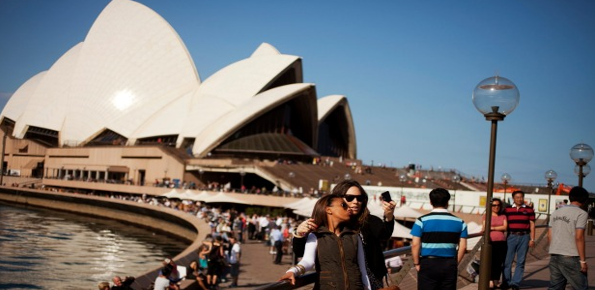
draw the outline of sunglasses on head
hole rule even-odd
[[[362,202],[366,199],[364,195],[345,195],[344,198],[347,202],[351,202],[355,199],[357,199],[357,201]]]

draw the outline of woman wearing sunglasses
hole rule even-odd
[[[333,189],[331,194],[341,196],[349,207],[350,220],[350,227],[358,231],[363,242],[365,257],[367,261],[369,279],[371,284],[371,289],[383,288],[383,278],[388,274],[384,261],[384,256],[383,251],[386,242],[391,236],[394,229],[394,211],[396,204],[394,201],[389,202],[383,201],[382,205],[384,212],[384,221],[377,217],[370,214],[367,208],[368,199],[368,195],[359,183],[354,180],[344,180],[337,184]],[[294,251],[298,257],[303,250],[305,242],[305,236],[311,231],[316,230],[316,223],[311,219],[309,219],[299,225],[294,235],[293,243]]]
[[[504,260],[507,252],[507,245],[505,233],[507,229],[507,219],[502,208],[503,204],[501,200],[497,198],[492,198],[491,227],[490,238],[492,246],[491,274],[490,277],[490,288],[501,287],[498,284],[502,273]],[[485,222],[486,216],[484,216],[483,221],[482,232],[485,232]]]
[[[363,246],[358,234],[346,226],[350,221],[349,206],[339,195],[326,195],[318,200],[314,207],[312,215],[314,224],[318,225],[317,229],[308,235],[303,258],[296,266],[291,268],[279,280],[288,280],[295,285],[295,275],[301,275],[315,267],[318,274],[314,289],[370,289],[365,267],[365,260]]]

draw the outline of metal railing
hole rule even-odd
[[[279,281],[264,285],[255,290],[290,290],[295,289],[314,283],[317,277],[317,272],[310,272],[296,278],[296,282],[294,286],[288,281]],[[468,240],[474,238],[480,238],[472,250],[468,251],[458,267],[459,276],[466,271],[464,271],[469,264],[475,259],[477,253],[483,244],[483,233],[475,233],[468,236]],[[392,278],[395,284],[399,285],[401,281],[405,278],[413,266],[413,260],[408,258],[398,273],[393,276]],[[388,259],[393,257],[407,254],[411,254],[411,246],[406,246],[395,249],[392,249],[384,252],[384,258]],[[544,231],[540,236],[536,243],[541,242],[548,231]],[[536,228],[546,228],[548,224],[543,224],[541,225],[536,225]]]

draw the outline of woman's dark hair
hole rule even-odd
[[[161,271],[161,274],[166,277],[169,277],[172,271],[172,267],[171,265],[167,265],[163,267]]]
[[[496,201],[499,202],[500,206],[500,208],[497,213],[499,215],[501,215],[504,211],[504,205],[501,199],[497,198],[492,198],[492,203]]]
[[[330,206],[334,200],[339,199],[343,200],[340,196],[334,195],[325,195],[318,200],[315,205],[312,214],[312,218],[314,219],[314,223],[319,226],[323,225],[324,226],[328,228],[328,221],[326,211],[326,207]]]
[[[354,180],[345,180],[338,183],[332,190],[331,194],[343,197],[346,195],[348,190],[352,187],[358,188],[362,196],[364,196],[364,200],[362,202],[361,209],[356,217],[357,223],[356,225],[353,225],[354,229],[360,229],[364,224],[367,220],[369,213],[367,206],[368,202],[368,196],[366,192],[363,188],[360,183]]]

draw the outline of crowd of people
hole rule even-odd
[[[241,258],[241,244],[247,240],[257,240],[271,247],[271,253],[276,255],[275,263],[279,263],[283,254],[289,252],[287,243],[291,238],[292,229],[297,226],[297,220],[289,217],[281,216],[260,215],[254,214],[250,216],[232,209],[224,210],[204,205],[198,205],[194,203],[181,203],[182,207],[180,209],[194,214],[199,218],[204,219],[210,226],[211,232],[207,234],[197,252],[196,260],[187,266],[185,279],[195,279],[201,290],[220,289],[219,283],[231,281],[229,288],[237,287],[240,272]],[[176,275],[169,274],[170,283],[168,288],[155,287],[154,289],[176,289]],[[162,271],[163,273],[167,264]]]
[[[492,211],[490,217],[490,238],[492,246],[491,272],[489,288],[510,289],[519,289],[523,278],[527,253],[531,247],[535,247],[535,213],[532,206],[525,202],[524,192],[520,191],[512,192],[513,204],[506,207],[504,202],[497,198],[492,199]],[[569,194],[570,205],[565,201],[564,205],[558,206],[550,218],[548,233],[550,258],[550,289],[564,289],[568,281],[575,289],[587,289],[585,249],[584,233],[586,226],[588,213],[580,207],[588,201],[588,193],[583,187],[573,187]],[[484,216],[483,231],[486,224]]]
[[[394,202],[382,202],[385,212],[384,223],[374,231],[368,231],[373,223],[366,208],[367,195],[357,182],[347,181],[338,184],[331,194],[319,199],[314,208],[311,219],[305,221],[297,227],[293,243],[296,254],[303,256],[302,260],[281,276],[280,280],[288,280],[294,285],[297,277],[314,268],[318,274],[315,281],[315,289],[385,289],[390,279],[386,279],[387,269],[382,256],[378,264],[373,248],[378,249],[380,256],[382,247],[372,243],[384,240],[381,232],[391,225]],[[413,237],[411,258],[417,271],[418,289],[456,289],[459,264],[466,253],[468,232],[466,223],[448,211],[450,194],[446,189],[438,188],[431,191],[429,195],[433,210],[415,221],[411,233]],[[502,200],[495,198],[491,200],[492,212],[484,217],[484,232],[486,224],[485,219],[490,216],[490,238],[493,249],[491,261],[490,289],[519,289],[523,278],[526,258],[529,248],[535,246],[535,211],[525,203],[524,191],[516,191],[512,194],[514,203],[506,207]],[[588,192],[580,186],[570,190],[569,198],[570,204],[561,207],[552,214],[548,231],[548,238],[550,242],[550,289],[565,289],[567,283],[575,289],[587,289],[587,266],[584,234],[588,216],[587,212],[581,208],[588,200]]]
[[[270,247],[270,253],[275,255],[273,263],[279,264],[283,255],[294,251],[297,264],[281,276],[280,280],[288,280],[295,284],[296,277],[314,268],[318,273],[315,288],[324,289],[347,283],[350,289],[380,289],[390,284],[387,274],[403,263],[399,261],[386,262],[382,252],[394,228],[395,201],[382,201],[384,215],[382,219],[370,214],[367,208],[368,195],[357,181],[347,180],[338,183],[330,194],[319,199],[314,208],[310,219],[299,221],[290,217],[254,214],[250,216],[234,210],[222,210],[197,202],[168,200],[151,197],[116,197],[168,207],[187,212],[203,219],[210,224],[211,230],[198,250],[196,260],[186,267],[184,279],[196,279],[200,289],[219,289],[219,284],[231,279],[230,287],[237,287],[241,256],[241,243],[248,239],[260,240]],[[457,267],[466,251],[467,226],[464,221],[448,212],[450,195],[446,189],[438,188],[431,191],[429,195],[433,211],[417,219],[412,228],[412,259],[418,272],[418,289],[456,289]],[[493,252],[491,264],[490,288],[519,289],[523,277],[525,260],[529,248],[535,246],[535,213],[532,207],[526,205],[523,191],[516,191],[512,193],[514,204],[507,206],[501,199],[491,199],[492,211],[490,215],[490,236]],[[578,274],[586,272],[584,241],[587,213],[577,208],[587,202],[588,194],[583,188],[577,187],[571,190],[569,197],[570,203],[557,209],[552,216],[548,237],[553,245],[550,250],[551,289],[563,289],[567,282],[577,289],[586,284],[586,277]],[[155,282],[155,289],[176,289],[177,282],[182,278],[172,261],[166,261]],[[576,271],[568,271],[567,264],[573,265]]]

